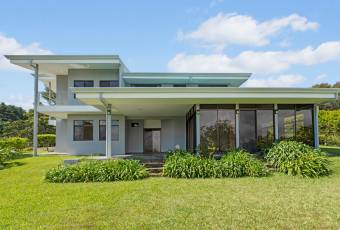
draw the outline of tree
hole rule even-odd
[[[56,102],[56,93],[52,91],[52,90],[47,87],[46,86],[44,90],[41,94],[41,97],[45,100],[47,101],[45,102],[51,102],[51,104],[55,104]]]
[[[333,110],[340,109],[340,100],[333,102],[328,102],[320,104],[320,109],[325,110]],[[333,85],[332,85],[328,83],[324,83],[316,84],[311,87],[316,88],[340,88],[340,81],[338,82],[337,82]],[[339,94],[339,99],[340,97],[340,92]]]
[[[4,102],[0,103],[0,121],[14,121],[19,119],[23,119],[25,112],[25,110],[20,107],[19,107],[12,105],[5,105],[7,104],[3,103]]]

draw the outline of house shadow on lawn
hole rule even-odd
[[[8,169],[9,168],[21,166],[26,164],[22,162],[16,162],[16,161],[14,162],[5,163],[2,165],[0,165],[0,170]]]

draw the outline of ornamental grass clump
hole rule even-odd
[[[168,156],[163,167],[163,175],[168,177],[179,178],[213,178],[236,177],[250,176],[255,177],[266,176],[268,173],[267,169],[264,164],[260,161],[256,159],[244,150],[240,150],[228,153],[219,160],[192,155],[191,153],[181,151],[177,153],[173,153]]]
[[[293,176],[297,175],[305,177],[317,177],[324,176],[330,174],[329,161],[324,153],[318,149],[314,149],[307,145],[299,142],[293,141],[281,141],[273,146],[268,152],[266,156],[267,161],[275,168],[279,171]]]
[[[98,182],[121,181],[126,181],[142,179],[149,176],[147,169],[139,161],[133,160],[125,160],[119,159],[117,160],[88,160],[82,161],[76,164],[70,165],[61,165],[56,168],[51,169],[47,172],[45,176],[45,180],[49,182],[59,183],[80,182]]]

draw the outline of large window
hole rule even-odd
[[[101,80],[99,85],[101,86],[99,87],[119,87],[119,80]]]
[[[74,87],[93,87],[94,85],[94,81],[92,80],[74,80]]]
[[[313,145],[313,123],[312,119],[313,113],[313,105],[279,105],[278,117],[279,123],[279,136],[280,140],[287,139],[291,139],[303,142],[310,145]]]
[[[217,152],[223,152],[235,148],[235,111],[233,105],[201,105],[200,116],[200,139],[201,151],[204,153],[209,154]]]
[[[74,138],[73,136],[74,141],[88,141],[93,140],[93,121],[91,120],[75,120],[74,123]]]
[[[111,123],[111,140],[114,141],[118,141],[119,139],[119,121],[117,120],[112,120]],[[100,120],[99,123],[99,140],[106,140],[106,121],[104,120]]]

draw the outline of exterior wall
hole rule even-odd
[[[56,89],[57,87],[56,94],[56,104],[59,105],[66,105],[68,102],[68,76],[67,76],[60,75],[56,76]]]
[[[99,120],[105,120],[105,114],[101,115],[97,115],[93,116],[85,115],[71,115],[66,119],[61,120],[57,120],[56,133],[56,152],[62,152],[77,155],[88,155],[92,154],[99,153],[105,154],[105,140],[100,142],[99,137]],[[93,120],[93,141],[73,141],[73,126],[74,120]],[[111,120],[119,120],[119,141],[112,141],[112,155],[125,154],[125,117],[113,115]]]
[[[117,69],[112,70],[98,69],[70,69],[68,75],[68,85],[67,89],[68,104],[73,105],[78,105],[83,104],[76,99],[75,99],[73,94],[71,91],[70,87],[73,87],[74,83],[74,80],[93,80],[94,82],[94,87],[99,87],[99,84],[100,80],[119,80],[119,70]],[[59,90],[57,87],[57,91]]]
[[[178,145],[182,149],[186,149],[186,132],[185,117],[175,117],[177,118],[165,119],[161,119],[161,151],[165,152],[171,149],[173,149]],[[126,153],[139,153],[143,152],[143,140],[144,124],[144,120],[127,120],[126,125]],[[140,124],[139,127],[131,127],[131,124],[137,122]]]

